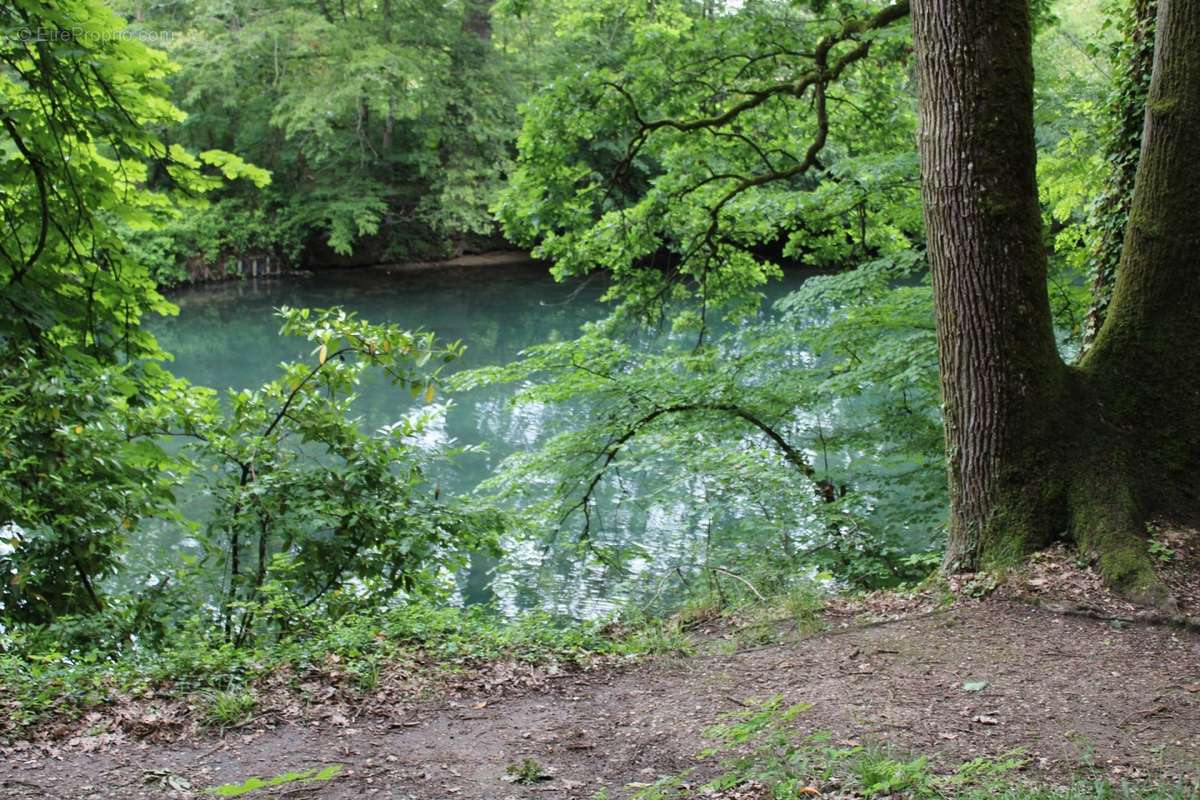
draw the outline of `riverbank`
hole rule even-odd
[[[673,619],[686,640],[594,657],[524,660],[510,651],[428,677],[428,663],[393,658],[369,685],[348,681],[353,659],[326,661],[324,681],[287,676],[225,725],[201,724],[199,703],[181,704],[167,692],[137,706],[140,719],[95,710],[71,725],[4,746],[0,782],[9,798],[194,798],[214,796],[357,798],[623,798],[664,788],[661,797],[695,797],[700,784],[725,774],[738,786],[712,797],[767,798],[769,782],[779,780],[780,752],[811,791],[834,797],[870,796],[858,772],[887,773],[897,789],[872,796],[922,797],[969,796],[991,781],[1059,788],[1085,780],[1096,786],[1146,782],[1188,787],[1136,797],[1191,798],[1200,772],[1200,633],[1185,627],[1140,623],[1097,610],[1091,617],[1049,610],[1051,599],[1068,608],[1081,590],[1078,574],[1063,575],[1062,594],[1049,589],[1045,574],[1071,569],[1049,561],[977,600],[972,586],[930,588],[917,594],[829,600],[820,611],[706,613],[694,607]],[[724,735],[755,756],[740,765],[696,754],[713,745],[710,727],[738,716]],[[1112,794],[1049,794],[1037,797],[1103,798]],[[756,763],[774,773],[755,776]]]
[[[307,278],[322,274],[352,271],[366,271],[396,274],[406,274],[484,268],[529,267],[533,266],[548,269],[550,264],[532,257],[527,250],[497,250],[459,256],[455,258],[423,261],[391,262],[350,266],[333,266],[321,268],[289,266],[277,258],[269,255],[238,257],[216,264],[206,264],[196,259],[189,262],[183,273],[186,277],[163,287],[166,291],[181,290],[246,280]]]
[[[550,264],[532,257],[528,251],[510,250],[501,250],[460,256],[452,259],[379,264],[368,268],[378,271],[396,273],[404,273],[434,271],[445,269],[491,268],[537,266],[549,269]]]

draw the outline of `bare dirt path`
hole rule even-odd
[[[355,720],[336,715],[322,723],[261,723],[218,737],[162,745],[126,739],[87,754],[67,746],[31,746],[0,761],[0,796],[8,800],[55,800],[210,797],[203,788],[338,764],[342,769],[329,780],[259,789],[243,796],[303,798],[557,798],[628,797],[631,787],[696,765],[695,755],[705,744],[702,731],[723,713],[775,694],[812,707],[796,719],[804,731],[829,731],[838,741],[883,742],[951,764],[1023,747],[1031,768],[1051,778],[1088,764],[1116,778],[1195,776],[1200,765],[1200,634],[1163,627],[1113,625],[1003,601],[990,601],[871,627],[848,629],[729,655],[704,655],[555,679],[551,689],[502,698],[471,691]],[[502,781],[507,764],[535,759],[554,778],[528,787]],[[987,682],[983,691],[965,691],[963,682]]]

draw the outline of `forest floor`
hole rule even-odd
[[[981,756],[997,757],[1019,748],[1026,763],[1019,774],[1054,784],[1082,775],[1122,780],[1195,780],[1200,770],[1200,631],[1184,626],[1110,619],[1135,615],[1099,590],[1093,575],[1052,554],[1034,564],[1022,578],[977,600],[968,581],[950,607],[930,596],[885,596],[830,604],[823,615],[824,630],[806,637],[780,622],[776,641],[731,652],[729,631],[719,620],[693,630],[697,653],[575,669],[497,664],[459,677],[437,691],[405,692],[395,676],[385,676],[372,694],[355,703],[336,698],[295,708],[269,705],[248,721],[222,733],[156,734],[153,724],[113,733],[98,713],[80,720],[75,729],[0,749],[0,795],[8,800],[108,800],[218,797],[213,788],[282,775],[280,784],[247,792],[250,798],[565,798],[624,797],[662,777],[695,768],[694,783],[715,773],[715,761],[696,759],[706,745],[705,730],[722,716],[776,695],[809,708],[789,722],[802,732],[827,731],[832,741],[848,746],[872,743],[930,757],[935,767],[948,768]],[[504,781],[507,767],[532,759],[548,779],[527,786]],[[305,782],[284,774],[322,771],[320,780]]]

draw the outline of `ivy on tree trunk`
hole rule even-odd
[[[1153,67],[1154,45],[1154,23],[1157,12],[1157,0],[1134,0],[1120,11],[1119,23],[1122,34],[1112,49],[1112,58],[1117,67],[1110,96],[1104,108],[1107,116],[1105,160],[1110,169],[1102,191],[1090,210],[1088,224],[1092,238],[1089,256],[1092,297],[1085,324],[1085,342],[1090,345],[1102,325],[1111,299],[1122,248],[1124,231],[1127,224],[1140,152],[1146,97]]]

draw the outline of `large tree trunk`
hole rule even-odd
[[[1188,198],[1200,181],[1200,138],[1192,134],[1200,125],[1200,0],[1162,0],[1155,72],[1126,248],[1107,322],[1082,368],[1069,369],[1057,355],[1046,288],[1046,261],[1036,192],[1030,21],[1026,1],[913,0],[913,24],[919,84],[920,148],[929,257],[935,298],[951,499],[947,569],[970,570],[1007,564],[1056,539],[1071,534],[1114,586],[1142,602],[1171,602],[1151,568],[1143,533],[1145,515],[1156,503],[1161,482],[1179,483],[1197,463],[1200,388],[1187,350],[1198,334],[1200,202]],[[1132,456],[1150,448],[1154,456],[1135,467]]]
[[[1138,454],[1136,470],[1130,477],[1152,509],[1168,505],[1194,510],[1200,479],[1200,364],[1195,355],[1200,342],[1200,0],[1160,0],[1156,28],[1155,62],[1146,107],[1141,153],[1124,245],[1108,316],[1081,368],[1103,406],[1106,417],[1128,440],[1127,446]]]
[[[920,129],[919,140],[928,249],[935,298],[951,501],[948,567],[971,570],[1000,559],[1011,560],[1047,542],[1047,537],[1064,526],[1054,497],[1042,497],[1043,452],[1056,433],[1056,423],[1047,413],[1063,397],[1065,369],[1056,351],[1046,284],[1046,261],[1036,189],[1031,36],[1027,4],[1022,0],[977,3],[966,0],[913,0],[913,25],[919,88]]]

